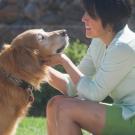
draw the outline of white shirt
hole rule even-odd
[[[128,27],[129,26],[125,26],[125,28],[119,32],[117,34],[109,45],[107,49],[106,50],[106,45],[99,39],[97,38],[93,39],[89,48],[88,49],[87,53],[80,63],[78,67],[79,69],[84,75],[80,80],[76,87],[74,86],[72,81],[71,81],[70,77],[68,77],[67,82],[68,86],[67,84],[68,92],[69,96],[73,96],[75,94],[82,98],[99,102],[106,98],[109,94],[111,96],[114,101],[114,104],[119,106],[123,108],[122,114],[125,120],[135,115],[135,33],[131,31]],[[77,91],[77,93],[75,93],[75,88]]]

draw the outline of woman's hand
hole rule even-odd
[[[49,66],[62,65],[71,78],[74,84],[76,85],[80,79],[83,75],[79,70],[72,62],[65,54],[58,54],[51,56],[47,58],[46,57],[45,64]]]
[[[46,65],[51,66],[60,65],[64,66],[64,63],[70,61],[72,61],[64,54],[56,54],[51,56],[50,56],[46,58],[44,62],[45,64]]]

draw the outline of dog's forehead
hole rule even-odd
[[[33,29],[26,31],[26,33],[36,34],[40,33],[43,34],[47,33],[42,29]]]
[[[37,34],[40,34],[38,33],[42,34],[46,34],[46,32],[42,29],[31,29],[27,30],[17,36],[12,40],[11,44],[15,44],[16,42],[20,42],[20,41],[28,39],[35,38]],[[32,38],[30,38],[30,37],[31,37]]]
[[[29,29],[31,30],[27,30],[18,36],[19,37],[23,38],[26,39],[24,38],[30,39],[30,37],[33,38],[37,39],[37,35],[40,35],[38,34],[42,35],[46,35],[46,32],[42,29]]]

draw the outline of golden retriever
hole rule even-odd
[[[54,54],[59,53],[67,46],[68,42],[68,36],[66,32],[66,30],[59,30],[50,32],[46,32],[42,29],[30,29],[32,30],[27,30],[16,37],[13,40],[10,45],[5,44],[3,49],[0,54],[0,135],[14,135],[18,124],[21,119],[25,116],[28,110],[28,109],[31,105],[33,98],[31,93],[32,89],[37,90],[35,89],[39,89],[40,85],[45,79],[46,74],[47,70],[47,66],[44,65],[44,59],[49,56]]]

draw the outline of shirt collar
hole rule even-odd
[[[134,37],[135,39],[135,33],[130,30],[127,24],[124,28],[117,33],[111,42],[108,47],[109,48],[115,45],[117,45],[118,42],[126,43],[130,42],[133,38]]]

